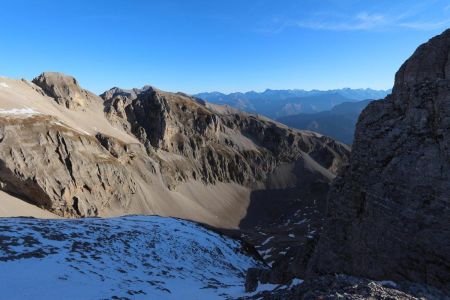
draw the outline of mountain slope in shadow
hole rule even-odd
[[[333,138],[349,145],[353,143],[355,127],[359,116],[362,111],[372,100],[362,100],[364,101],[352,102],[345,102],[334,106],[331,110],[314,113],[309,114],[305,113],[282,117],[277,119],[280,122],[290,127],[305,130],[311,130]]]

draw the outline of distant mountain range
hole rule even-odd
[[[372,100],[362,100],[364,101],[352,102],[345,102],[335,106],[331,110],[322,112],[309,114],[305,113],[289,116],[279,118],[278,121],[290,127],[314,131],[334,138],[347,144],[352,144],[353,140],[356,123],[361,112]]]
[[[226,105],[248,112],[260,114],[274,119],[286,116],[307,113],[316,113],[330,110],[337,105],[346,102],[354,102],[369,99],[381,99],[391,92],[391,90],[358,89],[342,88],[344,89],[326,90],[328,91],[314,90],[309,91],[303,90],[272,90],[268,89],[260,93],[252,91],[244,93],[237,92],[229,94],[225,94],[218,92],[211,92],[195,94],[194,96],[215,104]]]

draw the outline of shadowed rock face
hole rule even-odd
[[[358,122],[349,166],[335,181],[328,198],[327,224],[309,266],[310,273],[345,273],[377,279],[409,280],[449,288],[450,278],[450,61],[450,29],[419,47],[397,72],[393,93],[384,100],[372,102],[362,113]]]
[[[398,284],[391,281],[377,281],[340,274],[335,275],[326,275],[308,279],[300,284],[283,285],[272,291],[266,291],[254,294],[250,296],[238,298],[242,300],[260,299],[269,300],[296,300],[300,299],[305,300],[330,299],[347,299],[356,300],[379,299],[412,300],[435,299],[448,299],[448,296],[443,292],[435,288],[417,283],[405,282]]]

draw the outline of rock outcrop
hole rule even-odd
[[[121,146],[123,153],[116,157],[110,154],[95,137],[80,133],[65,126],[53,117],[42,115],[37,115],[24,118],[0,117],[0,182],[2,190],[9,193],[20,197],[30,203],[65,217],[79,217],[99,215],[106,206],[112,206],[127,207],[130,201],[136,201],[136,197],[145,198],[131,172],[132,166],[131,160],[139,160],[132,148],[125,145]],[[148,174],[155,173],[154,169],[148,168]]]
[[[290,188],[302,190],[306,197],[320,186],[319,198],[323,201],[338,168],[347,162],[349,148],[329,138],[310,132],[294,130],[270,120],[218,106],[211,105],[181,93],[167,93],[148,86],[130,91],[114,88],[102,95],[103,99],[81,88],[73,77],[57,73],[44,73],[31,82],[8,80],[5,84],[8,88],[0,90],[0,189],[60,216],[71,217],[104,216],[131,214],[155,214],[195,220],[219,227],[237,227],[244,218],[255,219],[247,208],[257,206],[258,198],[253,195]],[[277,207],[281,194],[271,200],[271,207]]]
[[[293,284],[294,281],[287,285],[280,285],[271,291],[265,291],[254,294],[251,296],[238,298],[244,300],[258,299],[271,300],[310,300],[325,299],[329,300],[340,299],[360,300],[375,299],[410,300],[437,299],[448,299],[447,295],[441,291],[435,288],[420,284],[408,282],[403,282],[401,285],[391,281],[377,281],[345,275],[339,274],[337,275],[326,275],[308,279],[299,284]]]
[[[45,72],[35,78],[32,82],[41,88],[46,94],[54,99],[57,103],[65,106],[70,109],[78,109],[86,106],[93,101],[98,101],[98,97],[90,92],[81,88],[75,78],[61,73],[53,72]]]
[[[397,72],[393,92],[383,100],[372,102],[363,112],[358,121],[349,167],[337,178],[328,197],[327,222],[309,267],[311,274],[325,274],[344,273],[376,279],[407,280],[424,283],[450,290],[450,29],[419,47]]]
[[[311,133],[295,131],[275,122],[237,111],[223,113],[204,103],[181,93],[176,94],[163,92],[150,87],[140,90],[125,91],[114,89],[103,94],[106,114],[111,122],[122,126],[124,130],[135,136],[147,149],[149,155],[158,150],[183,158],[184,164],[178,168],[172,161],[167,164],[163,163],[163,175],[170,185],[176,185],[176,181],[199,180],[208,184],[233,181],[253,189],[264,189],[273,188],[277,185],[270,176],[284,162],[306,162],[311,157],[318,166],[309,170],[315,174],[322,172],[318,179],[328,181],[344,162],[347,148],[331,139]],[[309,169],[305,166],[302,170],[306,178]]]

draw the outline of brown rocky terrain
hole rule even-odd
[[[290,202],[284,199],[283,190],[302,191],[305,201],[312,197],[323,202],[331,182],[340,166],[346,163],[349,151],[346,146],[326,137],[311,132],[294,130],[270,120],[224,107],[212,105],[186,95],[163,92],[151,87],[128,91],[115,88],[103,94],[101,98],[81,88],[73,77],[57,73],[43,73],[32,82],[1,78],[0,99],[0,178],[2,191],[60,216],[68,217],[111,216],[129,214],[155,214],[190,219],[225,228],[237,228],[241,223],[248,227],[266,220],[274,220],[284,213],[282,208],[259,219],[261,202],[264,211],[286,204],[296,206],[302,199],[292,193]]]

